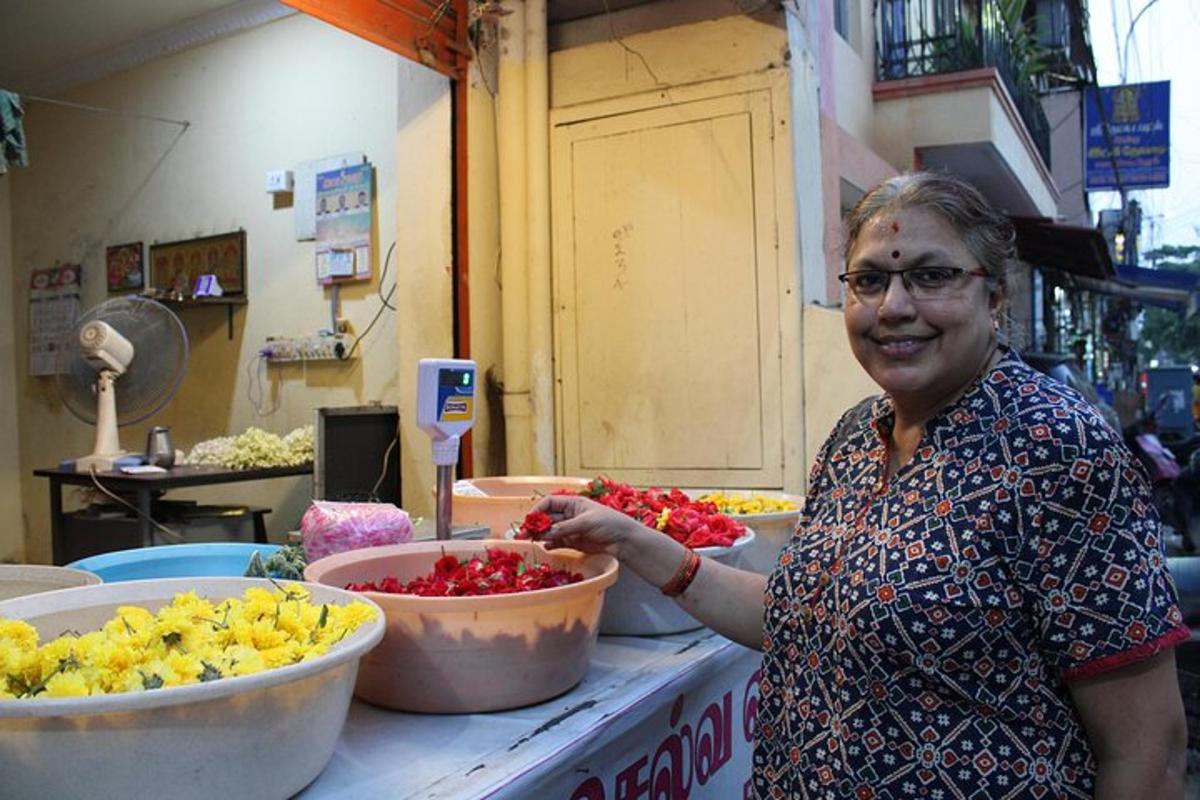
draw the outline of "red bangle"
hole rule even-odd
[[[689,547],[684,559],[674,574],[661,588],[662,594],[669,597],[675,597],[681,595],[691,584],[697,575],[702,559]]]

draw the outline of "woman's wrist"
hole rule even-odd
[[[668,583],[678,570],[688,551],[684,546],[665,534],[645,526],[631,519],[631,529],[626,536],[622,537],[619,550],[615,555],[622,564],[630,568],[654,587],[659,588]]]

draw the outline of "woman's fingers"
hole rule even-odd
[[[564,495],[548,495],[541,498],[532,508],[532,512],[539,512],[548,514],[554,520],[569,518],[578,513],[578,502],[584,498]]]

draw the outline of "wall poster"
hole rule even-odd
[[[80,265],[62,265],[33,271],[30,281],[30,355],[29,375],[34,376],[56,375],[59,345],[65,336],[69,334],[80,313]]]
[[[106,247],[106,264],[107,286],[109,292],[137,291],[144,287],[143,246],[142,242]]]
[[[318,282],[324,285],[345,281],[371,280],[371,247],[372,168],[369,162],[319,173],[316,177],[316,270]]]

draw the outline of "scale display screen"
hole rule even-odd
[[[460,388],[469,392],[471,388],[473,381],[474,370],[468,369],[441,369],[439,376],[439,386]]]

